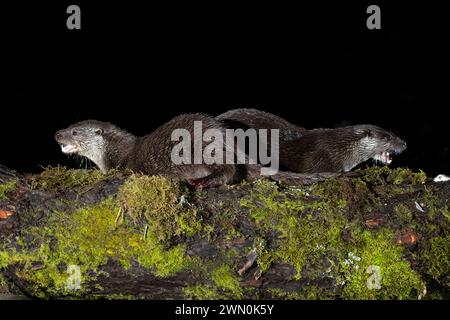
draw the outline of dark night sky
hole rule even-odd
[[[62,164],[76,167],[75,161],[62,155],[52,136],[55,131],[76,121],[91,118],[113,122],[136,134],[149,133],[161,123],[182,112],[204,112],[216,115],[230,108],[255,107],[273,112],[307,128],[339,126],[349,124],[372,123],[393,131],[408,142],[408,151],[394,159],[395,164],[424,170],[433,174],[449,172],[448,118],[445,111],[449,104],[448,94],[449,76],[447,69],[448,52],[444,48],[448,37],[439,24],[439,8],[382,7],[382,30],[370,31],[365,28],[365,5],[334,7],[324,4],[313,7],[290,8],[254,7],[251,12],[239,7],[223,8],[140,7],[122,4],[112,4],[100,6],[74,1],[82,7],[82,31],[68,31],[65,26],[65,3],[28,6],[22,4],[7,9],[1,27],[3,59],[1,75],[5,81],[0,92],[1,122],[0,140],[2,147],[0,163],[20,171],[39,171],[41,166]]]

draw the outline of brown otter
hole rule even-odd
[[[195,185],[206,186],[215,186],[233,182],[236,178],[237,173],[236,166],[231,164],[188,164],[176,165],[171,158],[171,153],[176,143],[170,139],[174,129],[186,129],[193,137],[194,121],[201,121],[203,129],[218,129],[223,133],[225,129],[222,123],[204,114],[184,114],[176,117],[164,124],[148,135],[138,137],[110,123],[93,120],[82,121],[74,124],[65,129],[58,131],[55,135],[55,139],[61,146],[62,152],[66,154],[77,154],[85,157],[94,162],[101,171],[105,173],[112,168],[127,168],[150,175],[159,175],[186,180]],[[201,141],[202,147],[205,147],[205,142]]]
[[[223,124],[206,115],[200,114],[185,114],[176,117],[161,126],[153,132],[143,137],[138,137],[110,123],[93,120],[88,120],[79,122],[59,131],[55,135],[55,140],[60,144],[62,152],[66,154],[75,154],[83,156],[94,162],[104,174],[111,168],[127,168],[150,175],[160,175],[185,180],[196,186],[209,187],[235,182],[245,179],[250,181],[262,178],[269,178],[292,184],[308,184],[326,179],[334,175],[326,174],[298,174],[290,172],[279,172],[268,177],[261,175],[261,167],[257,165],[241,164],[236,165],[230,164],[187,164],[177,165],[171,160],[171,155],[175,142],[171,141],[171,135],[174,130],[182,128],[187,129],[192,136],[194,121],[201,121],[205,129],[213,128],[218,129],[223,133]],[[203,141],[202,148],[206,145]]]
[[[379,127],[371,125],[358,125],[335,129],[315,129],[309,130],[291,123],[284,119],[273,114],[255,109],[242,108],[228,111],[215,118],[234,128],[249,129],[280,129],[280,139],[279,152],[281,169],[301,173],[336,172],[346,172],[363,162],[372,159],[388,165],[392,162],[390,155],[402,152],[406,147],[406,143],[395,135]]]
[[[373,159],[387,165],[392,162],[391,155],[403,152],[406,148],[406,142],[395,135],[379,127],[372,125],[355,125],[334,129],[319,129],[309,130],[306,134],[299,138],[294,140],[280,142],[280,163],[288,170],[301,173],[334,172],[346,172],[363,162]]]
[[[240,128],[245,130],[250,128],[258,130],[261,129],[280,129],[280,141],[287,141],[299,138],[305,134],[308,130],[304,128],[291,123],[284,119],[271,113],[251,108],[241,108],[230,110],[217,116],[216,119],[222,122],[231,128],[236,129]]]

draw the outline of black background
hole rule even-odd
[[[361,319],[362,315],[366,316],[370,314],[374,319],[382,319],[398,313],[408,319],[423,319],[431,315],[443,314],[448,305],[447,301],[430,300],[418,301],[321,301],[289,301],[275,300],[265,301],[261,300],[255,301],[238,301],[234,300],[220,301],[176,301],[172,300],[156,301],[130,301],[121,300],[75,301],[51,300],[47,301],[30,300],[26,301],[7,301],[15,316],[28,316],[31,309],[34,316],[42,316],[48,319],[59,319],[63,316],[69,314],[75,318],[82,318],[91,317],[95,314],[104,317],[105,313],[113,319],[133,318],[145,317],[149,319],[265,319],[309,319],[313,317],[330,318],[342,316],[348,319]],[[210,311],[206,318],[201,315],[181,316],[175,314],[176,307],[181,307],[183,303],[187,306],[194,307],[208,307],[212,309],[220,310],[220,304],[230,305],[234,304],[245,305],[265,304],[274,305],[272,315],[222,315]],[[2,312],[10,311],[2,305]]]
[[[273,112],[307,128],[330,127],[361,123],[371,123],[393,131],[408,142],[408,150],[394,159],[394,166],[405,165],[432,174],[449,173],[448,119],[447,115],[449,80],[445,8],[429,2],[388,4],[373,2],[342,5],[319,1],[315,6],[299,2],[294,6],[256,3],[249,5],[222,3],[217,5],[168,3],[167,6],[126,2],[74,2],[38,3],[16,3],[1,7],[2,86],[0,90],[1,152],[0,163],[19,171],[40,172],[42,166],[61,164],[75,167],[78,163],[63,155],[53,138],[54,132],[74,122],[89,118],[112,122],[136,134],[144,135],[180,112],[203,112],[216,115],[231,108],[254,107]],[[69,4],[80,4],[82,30],[66,29],[66,9]],[[374,3],[380,5],[382,30],[366,29],[366,7]]]

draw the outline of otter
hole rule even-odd
[[[305,185],[326,179],[336,175],[330,174],[298,174],[290,172],[279,172],[269,176],[261,175],[261,166],[253,164],[186,164],[176,165],[171,158],[171,153],[175,144],[171,139],[172,130],[183,128],[188,130],[192,134],[194,126],[194,121],[201,121],[204,129],[218,129],[223,133],[225,128],[223,124],[213,118],[203,114],[184,114],[174,118],[147,135],[139,137],[128,132],[111,123],[94,120],[87,120],[76,123],[56,132],[54,138],[60,146],[63,153],[68,155],[75,154],[88,158],[104,173],[113,168],[126,168],[149,175],[160,175],[179,180],[184,180],[197,187],[214,187],[226,184],[230,184],[245,180],[252,181],[263,178],[293,184]],[[206,144],[202,142],[202,148]]]
[[[243,129],[245,130],[250,128],[258,130],[261,129],[280,129],[280,141],[287,141],[299,138],[305,134],[308,130],[304,128],[291,123],[280,117],[271,113],[251,108],[240,108],[238,109],[233,109],[217,116],[216,119],[224,123],[228,127],[235,129]]]
[[[176,143],[170,138],[175,129],[186,129],[192,136],[194,131],[194,121],[200,121],[205,129],[218,129],[223,136],[227,127],[226,123],[220,121],[221,117],[214,118],[203,114],[183,114],[172,119],[148,135],[138,137],[110,123],[93,120],[81,121],[57,132],[54,139],[60,144],[63,153],[80,155],[92,160],[103,173],[112,168],[127,168],[149,175],[162,175],[172,178],[186,180],[195,186],[210,187],[233,183],[246,179],[251,181],[262,177],[259,165],[209,164],[188,164],[176,165],[171,158],[171,153]],[[371,159],[387,164],[391,164],[391,155],[405,151],[406,144],[402,139],[379,127],[371,125],[361,125],[332,129],[317,129],[309,130],[296,126],[277,116],[271,115],[268,128],[263,127],[264,120],[253,124],[259,129],[288,128],[280,141],[280,164],[282,168],[292,172],[279,172],[269,178],[276,180],[285,180],[304,184],[325,179],[328,175],[316,175],[320,173],[335,173],[346,172],[365,161]],[[258,115],[271,114],[253,109],[245,109]],[[202,150],[207,143],[201,141]],[[291,136],[289,132],[294,132]]]
[[[285,142],[290,141],[301,137],[309,130],[291,123],[284,119],[274,114],[256,109],[252,108],[241,108],[239,109],[233,109],[216,116],[216,120],[223,122],[228,128],[235,129],[243,129],[241,130],[253,129],[257,130],[258,148],[262,144],[267,146],[267,150],[271,150],[271,129],[279,129],[279,142]],[[267,135],[263,137],[259,134],[261,129],[267,129]],[[283,170],[287,169],[281,162],[279,167]],[[249,154],[249,146],[246,146],[245,152]],[[257,163],[262,163],[259,157],[256,159]],[[284,152],[280,148],[279,152]]]
[[[147,135],[139,137],[128,132],[111,123],[94,120],[87,120],[79,122],[56,132],[55,139],[61,146],[61,151],[65,154],[76,154],[90,159],[104,173],[113,168],[126,168],[149,175],[161,175],[171,178],[185,180],[196,186],[211,187],[233,182],[238,179],[241,174],[234,164],[188,164],[176,165],[171,158],[171,153],[176,143],[170,139],[174,129],[187,129],[192,137],[194,129],[194,121],[202,121],[202,129],[219,129],[223,134],[225,129],[222,123],[209,116],[202,114],[182,114],[172,119]],[[205,148],[205,142],[201,141],[202,145]]]
[[[288,170],[300,173],[337,172],[348,172],[358,165],[370,159],[380,162],[386,166],[392,162],[391,156],[403,152],[407,147],[406,142],[394,134],[374,125],[365,124],[344,127],[335,129],[316,129],[310,130],[301,137],[293,140],[280,142],[280,163]]]
[[[382,128],[372,125],[357,125],[334,129],[307,129],[291,123],[284,119],[271,113],[254,109],[242,108],[228,111],[215,118],[234,128],[249,129],[280,129],[280,135],[279,152],[281,169],[299,173],[346,172],[369,159],[373,159],[386,165],[392,162],[391,155],[403,152],[406,148],[406,143],[398,137]]]

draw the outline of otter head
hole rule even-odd
[[[359,137],[358,144],[358,150],[364,154],[366,159],[364,160],[373,159],[387,165],[392,162],[391,156],[403,152],[406,148],[406,142],[394,134],[374,125],[358,125],[353,127],[354,129],[354,133]]]
[[[57,131],[55,135],[55,140],[61,145],[61,151],[65,154],[74,154],[83,156],[94,162],[104,173],[111,167],[108,163],[106,155],[107,153],[108,137],[113,132],[121,130],[109,123],[93,120],[86,120],[74,124],[65,129]]]

